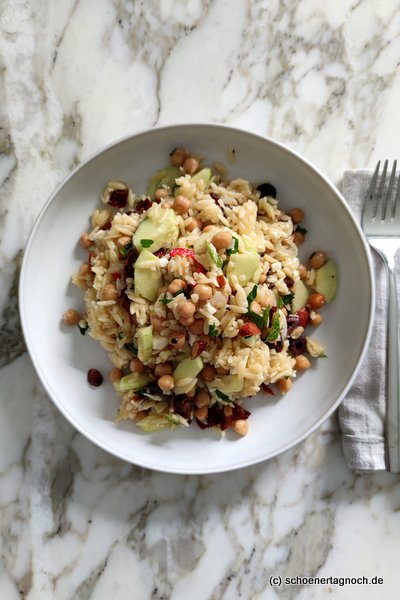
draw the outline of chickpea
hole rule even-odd
[[[114,367],[109,373],[108,377],[111,383],[121,379],[122,377],[122,372],[120,368]]]
[[[160,201],[165,198],[169,195],[168,191],[164,188],[160,188],[156,190],[155,195],[155,199],[156,201]]]
[[[211,365],[207,365],[202,369],[201,373],[202,379],[207,382],[210,382],[215,379],[216,373],[216,369]]]
[[[325,297],[321,294],[317,293],[313,293],[309,296],[308,301],[308,305],[309,305],[311,309],[316,310],[322,307],[325,303]]]
[[[283,394],[287,393],[291,388],[292,386],[292,380],[289,378],[281,378],[283,379],[279,379],[276,383],[276,385],[279,391]]]
[[[159,387],[162,391],[171,391],[173,388],[175,384],[174,379],[172,376],[167,374],[162,376],[158,379],[157,383]]]
[[[193,387],[193,388],[186,393],[186,397],[191,398],[193,398],[196,394],[196,386]]]
[[[196,408],[194,412],[195,417],[199,419],[200,420],[204,420],[207,418],[208,412],[208,407],[206,406],[204,406],[200,408]]]
[[[203,334],[204,330],[204,320],[202,319],[197,319],[195,320],[194,320],[193,324],[189,326],[189,332],[195,335],[199,335]]]
[[[196,308],[192,301],[186,300],[182,300],[177,304],[176,309],[177,312],[179,316],[179,318],[187,319],[193,316],[195,312]]]
[[[222,367],[218,367],[216,370],[217,374],[221,375],[225,375],[229,374],[229,370],[226,369]]]
[[[193,294],[198,294],[196,295],[200,298],[198,299],[204,301],[211,299],[211,298],[213,294],[212,289],[209,285],[205,284],[198,284],[194,286],[193,290]]]
[[[322,267],[326,262],[327,260],[327,256],[325,252],[321,251],[317,251],[313,253],[312,253],[310,257],[309,262],[311,268],[318,269]]]
[[[207,406],[209,406],[210,402],[210,397],[209,393],[205,390],[201,390],[196,396],[195,399],[195,403],[196,407],[201,408]]]
[[[110,300],[117,300],[118,296],[118,293],[116,288],[114,284],[106,284],[103,289],[102,292],[102,296],[103,300],[109,301]]]
[[[199,161],[193,157],[187,157],[184,161],[182,165],[183,168],[185,172],[190,174],[191,175],[192,175],[198,170],[199,166]]]
[[[171,364],[166,362],[167,363],[160,363],[155,366],[155,370],[154,370],[156,377],[160,377],[164,375],[171,375],[173,372],[173,368]]]
[[[132,242],[132,238],[128,236],[122,236],[118,238],[117,243],[117,247],[120,248],[121,248]]]
[[[175,332],[169,335],[169,343],[174,347],[177,349],[181,349],[185,346],[186,340],[186,333],[184,332]]]
[[[191,206],[191,201],[187,198],[182,195],[177,195],[173,203],[173,208],[175,212],[181,215],[182,215],[186,214]]]
[[[233,413],[233,408],[231,406],[225,405],[223,408],[223,410],[225,417],[231,417]]]
[[[293,233],[293,241],[297,246],[302,244],[305,240],[305,235],[302,233],[298,231],[297,231]]]
[[[91,266],[87,263],[82,263],[79,270],[79,275],[84,276],[85,276],[91,273]]]
[[[218,250],[220,250],[228,248],[232,241],[232,234],[228,231],[222,231],[217,233],[212,237],[211,242],[215,247]]]
[[[298,371],[303,371],[308,369],[311,367],[311,363],[307,357],[303,355],[300,355],[295,358],[295,369]]]
[[[169,285],[167,289],[172,294],[174,294],[183,289],[186,289],[187,285],[185,281],[181,279],[174,279]]]
[[[249,425],[247,420],[243,419],[239,419],[235,421],[234,421],[231,427],[237,434],[241,436],[245,436],[248,433],[249,429]]]
[[[187,153],[185,149],[181,148],[178,147],[173,150],[170,155],[171,164],[174,166],[182,166],[187,156]]]
[[[180,322],[184,327],[188,327],[192,325],[193,325],[194,321],[195,321],[194,317],[189,317],[191,318],[183,319],[181,317]]]
[[[299,267],[299,275],[302,280],[306,279],[307,275],[308,275],[308,271],[304,264],[300,264]]]
[[[82,248],[87,249],[92,245],[92,241],[91,241],[88,233],[86,232],[85,232],[81,234],[79,242],[82,247]]]
[[[314,315],[310,314],[310,319],[309,317],[310,323],[311,325],[316,326],[320,325],[323,320],[323,316],[319,313],[315,313]]]
[[[286,212],[291,218],[294,224],[297,224],[303,221],[305,215],[303,210],[299,208],[294,208]]]
[[[131,372],[140,374],[144,372],[145,368],[145,365],[136,357],[134,357],[130,362],[129,369],[130,367]]]
[[[262,273],[259,278],[259,284],[262,284],[266,282],[267,277],[265,273]]]
[[[150,318],[151,323],[155,332],[161,332],[164,328],[164,319],[156,315],[152,315]]]
[[[202,228],[202,222],[198,219],[193,217],[190,220],[186,225],[186,230],[190,232],[194,231],[197,228],[201,230]]]
[[[77,325],[80,319],[80,315],[79,314],[76,310],[72,309],[68,309],[64,312],[63,316],[63,320],[64,324],[70,326]]]
[[[216,229],[216,226],[211,224],[208,225],[203,228],[203,232],[206,232]]]

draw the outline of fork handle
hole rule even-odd
[[[400,473],[400,397],[399,374],[399,340],[397,295],[394,268],[388,264],[388,294],[387,349],[388,355],[387,359],[388,371],[387,383],[388,387],[387,424],[388,466],[390,472]]]

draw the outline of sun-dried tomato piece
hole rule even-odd
[[[221,288],[225,286],[226,282],[226,280],[224,276],[222,275],[218,275],[216,279],[217,279],[218,286]]]
[[[89,384],[95,387],[99,387],[102,383],[103,381],[103,377],[101,373],[96,369],[92,368],[88,370],[87,375],[87,380]]]
[[[146,198],[143,200],[139,201],[137,205],[135,207],[135,212],[139,214],[141,214],[147,210],[152,206],[152,201],[149,199],[151,198]]]
[[[112,223],[112,221],[111,220],[107,220],[100,228],[102,230],[107,230],[111,229]]]
[[[206,272],[206,270],[202,264],[198,261],[193,250],[191,249],[178,247],[170,250],[170,253],[169,253],[171,257],[178,256],[185,257],[192,260],[196,266],[196,270],[199,272],[204,273]]]
[[[261,331],[259,327],[252,322],[248,321],[249,322],[244,323],[239,330],[239,335],[245,337],[254,335],[261,334]]]
[[[210,425],[201,421],[196,417],[195,420],[200,429],[205,429],[210,427]]]
[[[233,405],[233,411],[232,416],[234,421],[241,419],[248,419],[251,414],[251,413],[235,402]]]
[[[220,424],[222,419],[223,413],[223,411],[216,403],[208,408],[207,422],[209,427],[212,427]]]
[[[168,251],[164,248],[161,248],[155,252],[154,251],[154,255],[158,257],[159,258],[163,257],[166,253]]]
[[[186,419],[190,422],[192,419],[192,412],[193,406],[191,400],[188,398],[184,397],[182,398],[175,398],[173,401],[174,411]]]
[[[129,192],[130,191],[126,188],[127,189],[119,189],[113,190],[110,194],[110,195],[109,199],[107,203],[111,206],[115,208],[121,208],[125,207],[127,200]]]
[[[263,383],[261,386],[261,390],[268,395],[272,395],[275,396],[275,392],[273,391],[271,387],[266,384]]]

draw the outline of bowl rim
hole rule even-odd
[[[371,336],[375,306],[375,280],[370,250],[360,225],[341,192],[313,163],[284,143],[273,138],[249,131],[243,128],[216,122],[186,122],[166,125],[159,125],[128,134],[103,146],[90,154],[62,179],[44,203],[34,221],[24,249],[18,284],[19,312],[23,334],[29,355],[41,383],[55,406],[73,427],[87,439],[111,455],[137,466],[160,472],[187,475],[215,474],[240,469],[258,464],[280,455],[302,442],[320,427],[334,412],[345,398],[357,375],[367,352]],[[224,467],[212,467],[192,470],[185,468],[174,468],[147,462],[140,457],[137,462],[129,454],[111,447],[86,430],[68,411],[58,400],[46,378],[36,354],[26,319],[26,308],[24,288],[30,250],[42,219],[48,208],[60,191],[82,169],[113,148],[129,141],[134,138],[151,135],[157,135],[158,131],[187,130],[195,127],[217,129],[241,134],[267,143],[290,155],[305,165],[321,179],[334,195],[347,214],[358,234],[364,253],[367,268],[369,292],[369,314],[363,348],[359,356],[352,374],[339,396],[322,417],[304,432],[282,446],[278,452],[271,452],[255,459],[249,459]]]

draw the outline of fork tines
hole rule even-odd
[[[381,177],[378,186],[378,180],[381,161],[379,161],[375,169],[367,197],[371,205],[372,211],[371,217],[374,219],[379,218],[383,221],[388,217],[392,220],[395,218],[397,205],[400,198],[400,177],[397,184],[396,194],[392,194],[396,177],[397,161],[394,160],[388,185],[386,185],[389,160],[385,160]]]

